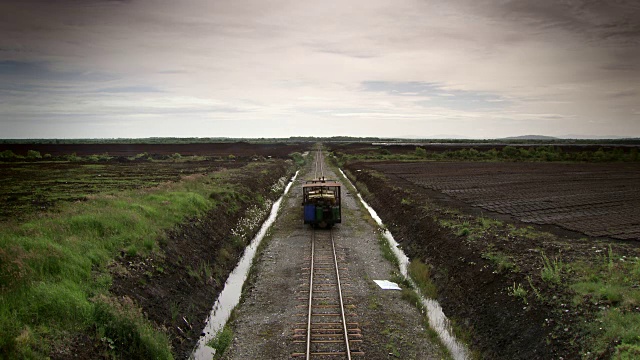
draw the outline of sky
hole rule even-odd
[[[280,137],[303,136],[445,137],[492,138],[523,135],[640,137],[640,3],[636,0],[543,0],[531,1],[485,0],[338,0],[311,1],[291,0],[47,0],[0,0],[0,138]]]

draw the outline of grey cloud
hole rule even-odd
[[[537,1],[515,0],[489,6],[488,10],[500,17],[506,17],[517,23],[522,23],[536,27],[542,30],[560,28],[580,35],[584,35],[593,40],[609,40],[629,44],[640,44],[640,4],[634,0],[620,0],[616,1],[602,0],[574,0],[566,1],[544,0]]]
[[[153,93],[164,92],[161,90],[153,87],[147,86],[125,86],[121,87],[114,87],[98,89],[96,92],[105,93]]]

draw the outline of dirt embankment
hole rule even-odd
[[[200,335],[209,312],[229,273],[233,269],[247,242],[240,244],[232,236],[232,231],[251,207],[259,203],[259,199],[276,200],[280,193],[272,191],[272,185],[284,176],[291,176],[293,168],[281,160],[250,168],[246,171],[238,172],[229,181],[243,189],[243,193],[232,206],[224,203],[201,217],[190,219],[166,234],[160,253],[146,258],[132,257],[123,253],[118,261],[112,265],[113,282],[111,291],[114,295],[131,298],[143,311],[151,321],[168,333],[172,343],[174,357],[181,359],[187,358]],[[259,219],[258,225],[265,219]],[[253,234],[246,237],[250,240]]]
[[[387,178],[371,173],[364,164],[350,164],[345,167],[351,174],[355,174],[355,184],[363,190],[365,198],[377,212],[392,232],[410,258],[419,259],[432,266],[432,278],[438,289],[438,299],[447,315],[467,333],[462,336],[479,357],[490,359],[529,359],[578,358],[579,345],[576,340],[581,335],[574,332],[574,327],[570,325],[571,331],[564,331],[564,327],[581,320],[581,314],[571,311],[563,315],[563,309],[556,306],[560,299],[542,303],[531,301],[525,305],[521,299],[509,295],[505,288],[512,283],[527,283],[527,275],[537,273],[539,278],[539,248],[551,256],[559,250],[541,241],[523,241],[513,238],[502,238],[480,239],[472,243],[466,242],[440,226],[434,219],[434,213],[423,205],[432,201],[421,189],[397,177]],[[518,272],[499,273],[491,262],[482,256],[488,246],[495,246],[496,250],[521,256],[516,262],[520,268]],[[544,292],[544,284],[535,283]]]

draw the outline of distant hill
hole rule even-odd
[[[628,137],[626,137],[615,135],[603,135],[605,136],[597,135],[585,135],[567,134],[569,135],[564,135],[560,138],[567,139],[624,139]]]
[[[536,135],[521,135],[523,136],[508,137],[497,139],[500,140],[557,140],[560,138],[550,136]]]

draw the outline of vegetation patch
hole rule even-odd
[[[431,271],[430,266],[426,264],[417,259],[413,259],[408,266],[408,272],[411,277],[414,281],[420,290],[423,295],[430,298],[435,299],[437,298],[437,289],[435,285],[431,279]]]
[[[640,259],[636,257],[631,257],[616,255],[610,247],[608,252],[597,256],[591,261],[582,261],[573,263],[566,266],[574,273],[570,287],[575,292],[574,303],[585,307],[589,306],[597,310],[595,320],[588,325],[588,330],[593,340],[587,350],[593,355],[587,358],[595,358],[600,354],[614,351],[615,359],[629,359],[636,358],[640,344],[640,287]]]
[[[170,244],[167,234],[177,227],[192,228],[206,214],[216,209],[239,209],[257,199],[249,197],[261,189],[268,193],[272,182],[268,176],[252,177],[251,188],[230,181],[236,174],[257,172],[274,165],[253,163],[240,169],[219,171],[208,174],[183,177],[180,182],[164,183],[157,187],[129,190],[109,194],[99,193],[82,202],[60,203],[55,212],[42,216],[31,216],[23,221],[6,221],[0,231],[0,351],[7,359],[53,357],[62,358],[67,354],[69,337],[88,336],[102,345],[92,349],[120,358],[172,358],[170,342],[164,330],[144,314],[137,298],[112,295],[113,275],[126,278],[136,274],[137,284],[142,288],[162,277],[173,276],[174,267],[184,260],[183,268],[191,268],[181,275],[207,285],[217,275],[222,275],[219,262],[201,261],[192,264],[180,257],[171,268],[163,264],[164,253]],[[180,302],[174,301],[172,315],[165,314],[168,321],[181,321],[180,327],[191,328],[191,320],[179,315],[182,310]],[[233,263],[234,241],[219,253],[230,252],[226,262]],[[120,259],[124,259],[125,265],[115,266]]]
[[[233,339],[233,331],[229,327],[225,326],[222,330],[217,333],[215,337],[210,340],[207,345],[215,350],[214,359],[218,359],[222,357],[227,349],[231,343]]]

